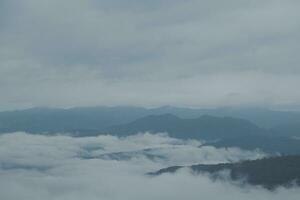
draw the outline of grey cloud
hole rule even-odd
[[[111,105],[119,104],[153,106],[165,104],[198,106],[249,105],[272,105],[285,104],[292,105],[299,101],[300,96],[294,94],[299,81],[291,82],[290,78],[299,80],[299,33],[300,29],[299,14],[300,3],[292,0],[282,1],[242,1],[232,0],[224,2],[214,1],[138,1],[134,0],[122,1],[81,1],[77,0],[49,1],[26,0],[21,2],[2,0],[0,27],[0,88],[4,97],[1,102],[3,109],[37,106],[57,106],[64,107],[102,104]],[[180,86],[186,82],[195,84],[184,86],[183,90],[173,88],[174,84]],[[259,88],[254,90],[251,86],[258,83],[264,86],[262,93]],[[273,82],[287,90],[274,91]],[[228,94],[239,93],[240,95],[228,100]],[[165,91],[171,91],[170,97],[164,97]],[[253,81],[249,80],[249,74],[254,76]],[[244,78],[250,84],[244,84]],[[281,86],[282,81],[287,87]]]

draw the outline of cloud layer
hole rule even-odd
[[[0,84],[2,109],[37,106],[56,106],[117,105],[123,104],[153,106],[165,104],[176,105],[203,106],[238,105],[295,105],[300,100],[300,96],[296,88],[299,83],[299,35],[300,29],[299,15],[300,2],[292,0],[243,1],[231,0],[224,2],[216,1],[188,0],[183,2],[176,0],[155,1],[119,0],[115,1],[97,0],[82,1],[78,0],[25,0],[21,2],[13,0],[2,0],[0,7]]]
[[[271,192],[259,187],[246,186],[241,188],[237,183],[226,181],[212,181],[205,175],[193,175],[185,170],[172,175],[168,174],[157,177],[149,177],[145,175],[146,172],[153,171],[171,165],[187,165],[197,163],[212,163],[236,161],[243,159],[254,159],[266,156],[261,152],[252,152],[235,149],[217,149],[213,147],[198,147],[202,143],[198,141],[186,141],[170,138],[165,135],[159,135],[143,134],[122,138],[110,136],[104,136],[81,138],[75,138],[64,136],[51,136],[31,135],[24,133],[13,133],[0,136],[0,198],[8,200],[17,199],[31,200],[40,199],[72,200],[83,199],[103,199],[107,200],[114,199],[173,199],[196,199],[203,198],[208,199],[261,199],[265,200],[272,199],[298,199],[300,195],[299,188],[279,188],[275,191]]]

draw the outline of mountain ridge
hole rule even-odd
[[[223,163],[211,165],[206,165],[202,164],[189,166],[174,166],[158,170],[159,171],[147,173],[149,175],[154,176],[158,176],[167,173],[174,173],[180,169],[184,168],[188,168],[194,173],[200,174],[203,173],[208,173],[210,178],[217,180],[221,179],[225,180],[228,178],[224,178],[220,172],[227,170],[229,171],[229,178],[234,181],[239,181],[243,180],[247,183],[253,185],[259,185],[264,187],[268,189],[274,189],[280,186],[291,186],[293,183],[300,186],[300,156],[298,155],[296,156],[288,156],[272,157],[254,160],[250,160],[233,163]]]
[[[226,137],[232,137],[237,136],[241,134],[252,135],[261,133],[265,131],[249,121],[242,119],[238,119],[230,117],[218,117],[206,115],[201,116],[197,118],[191,119],[183,119],[176,116],[172,114],[165,114],[161,115],[153,115],[144,117],[127,124],[114,126],[110,127],[107,132],[118,135],[130,135],[135,134],[141,132],[150,132],[154,133],[161,132],[166,132],[172,137],[180,138],[185,139],[208,139],[212,140],[221,138]]]

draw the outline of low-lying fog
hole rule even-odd
[[[107,135],[107,136],[76,138],[65,136],[52,136],[32,135],[24,133],[8,133],[0,136],[0,199],[7,200],[78,200],[86,199],[91,200],[146,200],[161,199],[165,200],[200,199],[216,199],[229,200],[252,199],[260,200],[276,199],[281,200],[285,198],[298,200],[300,196],[300,190],[296,188],[279,188],[274,191],[270,191],[256,186],[240,186],[238,182],[226,181],[212,181],[207,175],[195,175],[185,169],[173,174],[166,174],[155,177],[145,175],[145,173],[155,171],[165,167],[176,165],[209,164],[231,162],[248,159],[257,159],[267,155],[258,150],[253,152],[241,150],[236,148],[216,148],[208,146],[201,146],[202,142],[193,140],[185,141],[171,138],[164,134],[153,135],[148,133],[122,138]]]

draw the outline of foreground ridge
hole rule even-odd
[[[255,160],[251,160],[243,161],[235,163],[225,163],[209,165],[202,164],[189,166],[187,168],[191,169],[193,173],[199,174],[200,173],[208,173],[211,178],[215,180],[223,178],[221,171],[228,170],[231,180],[243,180],[247,183],[253,185],[260,185],[264,187],[269,189],[273,189],[279,186],[283,186],[287,187],[293,184],[300,186],[300,156],[298,155],[296,156],[283,156],[266,158]],[[174,166],[166,168],[147,174],[150,175],[157,176],[166,173],[174,173],[178,170],[186,167],[183,166]]]

